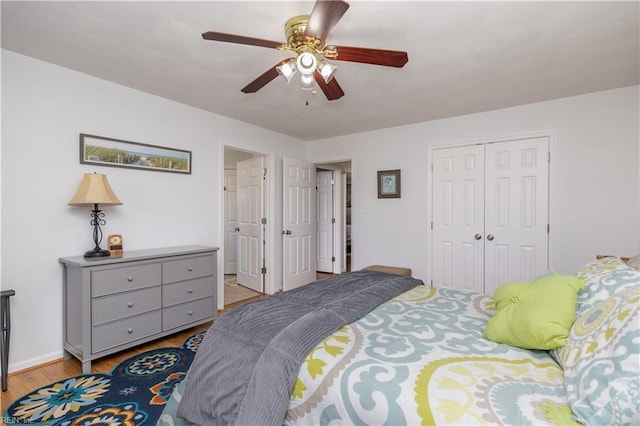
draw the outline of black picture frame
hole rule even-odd
[[[192,155],[191,151],[129,141],[82,133],[80,133],[80,163],[85,164],[114,167],[187,174],[191,174],[192,168]]]

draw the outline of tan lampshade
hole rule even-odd
[[[121,205],[123,204],[114,193],[108,182],[106,175],[94,173],[89,173],[84,175],[79,187],[76,193],[68,204],[74,206],[88,206],[96,204],[105,205]]]

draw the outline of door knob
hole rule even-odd
[[[494,236],[492,234],[488,234],[487,236],[487,240],[491,241],[494,240]]]
[[[481,234],[475,234],[474,239],[476,240],[480,240],[482,238]]]
[[[238,232],[240,231],[240,228],[239,227],[235,227],[234,230]]]
[[[287,234],[285,235],[290,235],[293,233],[289,230],[283,230],[282,233],[283,235]]]

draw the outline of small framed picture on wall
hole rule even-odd
[[[386,170],[377,172],[378,186],[378,198],[401,198],[401,176],[400,169],[395,170]]]

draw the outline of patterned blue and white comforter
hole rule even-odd
[[[542,424],[575,424],[566,398],[562,370],[546,351],[530,351],[492,342],[481,337],[487,321],[492,314],[493,302],[489,296],[468,292],[419,286],[382,305],[361,319],[341,328],[315,347],[304,362],[292,394],[286,420],[287,425],[368,424],[404,425],[435,424],[502,424],[513,425]]]

